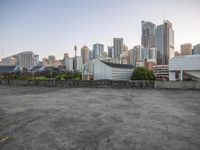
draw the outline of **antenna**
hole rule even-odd
[[[77,56],[77,45],[74,45],[75,57]]]

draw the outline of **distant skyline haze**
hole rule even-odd
[[[173,28],[175,32],[175,51],[180,51],[180,45],[186,43],[191,43],[194,45],[200,43],[200,1],[198,0],[0,0],[0,58],[8,56],[25,51],[32,51],[35,53],[40,55],[40,60],[44,57],[48,57],[48,55],[55,55],[57,59],[62,59],[65,53],[69,53],[70,57],[74,57],[74,45],[76,44],[78,48],[77,54],[80,55],[81,46],[85,45],[92,49],[92,45],[96,43],[104,44],[105,50],[107,52],[107,46],[113,46],[113,37],[124,38],[124,42],[130,50],[133,46],[141,44],[141,20],[149,21],[158,25],[162,24],[164,19],[168,20],[173,24]]]

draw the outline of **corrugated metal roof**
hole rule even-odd
[[[133,65],[127,64],[119,64],[107,62],[101,61],[102,62],[107,65],[111,67],[120,68],[127,68],[132,69],[133,67]]]

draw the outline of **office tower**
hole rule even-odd
[[[124,44],[123,52],[125,52],[128,56],[128,46]]]
[[[193,54],[200,54],[200,44],[196,44],[198,45],[193,46]]]
[[[76,71],[77,71],[81,72],[82,64],[82,57],[81,56],[77,56],[73,58],[73,70]]]
[[[136,45],[138,46],[134,46],[134,48],[130,50],[130,64],[134,66],[135,67],[136,66],[136,62],[139,61],[143,60],[142,59],[142,50],[144,49],[142,45]]]
[[[107,52],[103,52],[103,58],[107,58],[108,57],[108,53]]]
[[[148,60],[146,61],[155,62],[153,63],[157,64],[157,49],[153,47],[151,49],[150,47],[148,54],[149,52]]]
[[[155,46],[157,49],[157,64],[168,65],[169,63],[169,59],[171,59],[174,55],[174,30],[172,28],[172,23],[171,23],[168,21],[163,21],[165,22],[161,25],[157,26],[156,30],[155,31]]]
[[[112,46],[108,46],[108,57],[113,58],[114,58],[114,47]]]
[[[180,48],[181,46],[181,55],[191,55],[192,53],[192,44],[190,43],[184,43],[186,44],[181,44]]]
[[[102,44],[97,43],[93,45],[93,59],[95,59],[103,57],[104,47],[104,45]]]
[[[81,49],[81,53],[82,61],[83,64],[87,64],[85,63],[88,62],[89,58],[89,48],[87,46],[83,46]]]
[[[65,57],[64,60],[64,64],[66,67],[66,71],[73,71],[73,58],[67,57]]]
[[[54,66],[55,62],[55,56],[53,55],[49,55],[48,58],[48,65],[50,66]]]
[[[142,44],[144,48],[150,48],[155,47],[155,26],[156,28],[155,24],[152,23],[147,21],[142,21],[141,23],[142,33],[141,44]]]
[[[13,56],[14,57],[17,59],[17,65],[19,65],[27,69],[28,70],[30,70],[34,65],[34,56],[35,56],[33,52],[31,51],[26,51],[21,53],[20,53]]]
[[[89,59],[90,61],[93,60],[93,50],[90,50],[89,53]]]
[[[131,50],[128,50],[128,52],[127,63],[130,64],[130,54]]]
[[[114,58],[119,58],[121,53],[124,51],[124,47],[123,38],[113,38],[114,52]]]

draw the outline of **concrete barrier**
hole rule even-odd
[[[124,81],[104,80],[90,80],[92,81],[84,80],[38,80],[9,80],[1,79],[0,82],[0,84],[5,85],[27,86],[39,86],[58,87],[67,87],[71,88],[82,87],[86,87],[105,88],[146,88],[165,89],[189,89],[200,90],[200,82],[192,81],[148,81],[144,80],[132,81]]]

